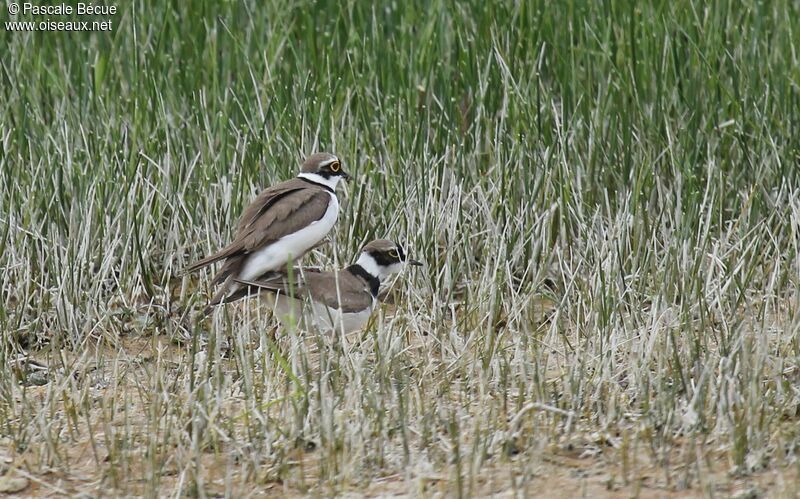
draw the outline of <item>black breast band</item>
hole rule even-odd
[[[296,177],[303,181],[313,185],[316,186],[320,187],[326,190],[331,193],[336,193],[333,189],[328,186],[324,184],[318,183],[303,177]]]
[[[346,269],[354,275],[359,277],[365,280],[370,286],[370,290],[373,297],[377,297],[380,285],[380,280],[375,276],[366,271],[360,264],[355,264],[350,266]]]

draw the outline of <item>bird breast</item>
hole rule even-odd
[[[251,254],[244,268],[240,274],[238,279],[247,280],[254,279],[269,271],[282,269],[287,263],[298,259],[317,243],[326,237],[337,221],[339,209],[339,203],[335,193],[329,193],[331,200],[322,218],[295,232],[282,237],[277,241]]]

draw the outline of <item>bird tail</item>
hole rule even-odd
[[[238,247],[232,244],[215,253],[193,263],[182,270],[181,274],[187,274],[196,271],[221,260],[241,254]]]
[[[208,316],[213,310],[215,306],[230,303],[238,300],[244,298],[259,294],[263,289],[271,289],[263,284],[283,277],[282,273],[270,271],[259,277],[257,281],[243,280],[237,279],[232,276],[227,277],[220,289],[212,298],[203,311],[203,317]],[[276,288],[274,291],[281,290]]]

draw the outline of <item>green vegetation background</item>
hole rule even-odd
[[[439,385],[433,409],[451,410],[445,394],[456,378],[464,381],[466,397],[511,418],[525,401],[543,402],[572,413],[588,427],[617,424],[626,410],[647,415],[645,426],[662,446],[671,432],[735,428],[728,441],[735,465],[775,443],[797,442],[795,435],[776,432],[798,406],[789,367],[798,360],[798,161],[800,157],[800,3],[791,1],[536,1],[256,2],[183,0],[118,2],[111,33],[0,32],[0,327],[4,332],[0,358],[7,363],[23,345],[79,349],[92,339],[124,336],[142,302],[190,310],[203,304],[206,281],[175,281],[180,268],[228,241],[234,220],[259,188],[294,174],[302,156],[315,150],[334,150],[359,180],[350,186],[335,236],[337,260],[348,260],[365,239],[387,235],[404,241],[429,267],[415,278],[406,306],[414,312],[413,334],[431,333],[438,357],[386,357],[424,362],[416,390]],[[0,376],[4,421],[16,421],[26,413],[10,402],[19,378]],[[399,397],[402,425],[429,427],[432,413]],[[374,378],[383,384],[375,407],[394,407],[393,387],[401,361]],[[531,310],[533,295],[549,294],[558,307],[543,329]],[[167,314],[145,320],[142,333],[173,331]],[[498,387],[519,389],[497,406],[481,397]],[[689,407],[699,423],[687,426],[674,416]],[[494,418],[485,422],[488,434],[499,429]]]

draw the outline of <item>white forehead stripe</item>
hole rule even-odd
[[[330,159],[328,159],[320,162],[319,165],[322,166],[320,167],[329,165],[339,161],[340,160],[336,157],[334,156]]]

